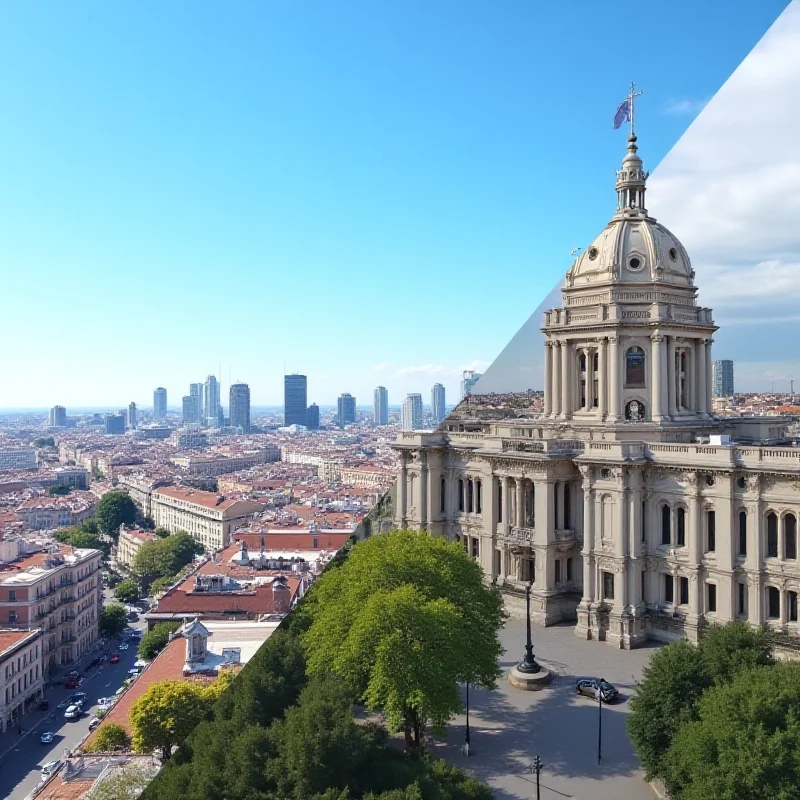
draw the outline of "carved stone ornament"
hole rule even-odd
[[[774,476],[762,476],[761,483],[762,491],[770,491],[776,487],[777,481]]]
[[[698,476],[696,472],[686,472],[680,476],[679,481],[680,484],[687,487],[696,487],[698,484]]]

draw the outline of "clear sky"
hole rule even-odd
[[[309,400],[328,404],[346,390],[367,404],[375,384],[387,385],[393,403],[440,380],[455,402],[460,368],[489,365],[569,265],[569,251],[594,236],[614,205],[608,191],[625,139],[610,123],[632,77],[646,92],[637,109],[637,126],[647,163],[653,169],[785,7],[785,0],[739,3],[733,15],[728,0],[517,2],[339,0],[335,2],[8,2],[0,5],[0,279],[1,407],[151,404],[153,387],[166,385],[171,405],[221,363],[224,395],[229,377],[250,383],[254,404],[282,403],[282,369],[309,374]]]

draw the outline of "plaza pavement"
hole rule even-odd
[[[540,776],[541,800],[654,800],[655,796],[644,777],[625,729],[629,699],[656,645],[631,651],[618,650],[600,642],[582,640],[574,635],[572,626],[532,627],[534,654],[555,673],[549,688],[538,692],[525,692],[509,685],[505,672],[524,655],[525,621],[509,619],[500,637],[506,651],[500,662],[505,674],[494,692],[470,688],[470,730],[473,755],[466,757],[462,752],[465,736],[465,716],[456,717],[451,723],[444,738],[436,738],[430,752],[461,767],[490,786],[497,800],[528,800],[536,797],[535,776],[529,771],[532,758],[538,754],[543,764]],[[602,677],[617,686],[623,698],[616,704],[602,707],[602,764],[597,764],[598,706],[592,699],[576,695],[574,688],[577,677]]]

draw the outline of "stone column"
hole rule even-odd
[[[420,489],[420,508],[419,513],[420,527],[426,530],[429,517],[428,500],[428,479],[429,471],[426,452],[423,450],[420,454]]]
[[[401,528],[406,528],[407,510],[407,505],[406,501],[407,491],[407,453],[402,450],[400,469],[397,486],[398,522]]]
[[[572,410],[571,400],[571,387],[573,377],[570,368],[570,345],[566,342],[562,342],[561,349],[561,419],[570,419]]]
[[[696,359],[697,389],[698,409],[698,413],[703,416],[707,415],[709,408],[707,400],[707,390],[706,355],[706,347],[704,341],[697,341],[694,348],[697,355]]]
[[[607,340],[604,338],[600,340],[598,356],[598,409],[601,420],[604,419],[607,412],[607,386],[608,382],[606,373],[607,367]]]
[[[582,552],[584,567],[584,603],[590,604],[594,602],[595,594],[595,572],[593,564],[594,560],[595,536],[594,538],[595,526],[594,515],[595,509],[595,491],[591,484],[588,472],[584,477],[584,483],[583,496],[584,500],[583,521],[583,548]]]
[[[592,411],[594,407],[594,348],[586,348],[585,352],[586,356],[586,380],[587,384],[586,389],[586,411]]]
[[[620,382],[619,365],[620,367],[619,337],[613,336],[608,339],[610,344],[609,359],[609,395],[610,397],[608,418],[611,422],[620,419]]]
[[[562,398],[561,375],[561,367],[562,363],[561,354],[561,342],[554,341],[551,355],[552,369],[551,394],[551,407],[552,411],[551,416],[555,418],[561,416],[562,407],[561,402]]]
[[[553,348],[550,341],[545,341],[545,348],[544,377],[544,413],[545,417],[549,417],[552,412],[552,376]]]
[[[676,357],[675,336],[669,336],[668,339],[668,402],[668,413],[670,417],[674,417],[678,409],[678,401],[676,381]]]
[[[663,347],[664,337],[659,332],[655,332],[651,337],[652,346],[651,349],[651,401],[652,405],[651,414],[651,419],[656,422],[661,421],[663,417],[662,405],[663,393],[662,374],[663,376]]]
[[[708,339],[705,343],[705,356],[706,400],[706,411],[710,414],[713,408],[712,395],[713,386],[712,375],[712,349],[713,339]]]
[[[628,565],[629,589],[629,601],[632,611],[644,601],[641,595],[641,580],[639,576],[643,567],[641,556],[642,545],[641,541],[642,519],[643,474],[637,471],[629,473],[632,485],[630,491],[630,502],[628,536],[629,553],[631,560]]]
[[[504,529],[507,534],[512,526],[511,513],[510,488],[510,478],[507,476],[502,476],[502,513]]]
[[[495,557],[497,525],[496,482],[494,475],[489,474],[484,481],[485,488],[482,492],[482,505],[483,539],[480,550],[480,559],[485,573],[493,578],[498,577],[495,568]]]
[[[525,527],[524,500],[524,479],[520,477],[515,479],[516,481],[516,525],[521,528]]]

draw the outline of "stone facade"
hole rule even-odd
[[[618,210],[595,242],[577,258],[565,278],[562,307],[545,313],[544,413],[539,418],[490,421],[446,421],[437,433],[401,432],[395,445],[402,459],[397,488],[396,524],[461,541],[506,595],[511,610],[523,608],[525,583],[532,580],[532,613],[544,625],[574,620],[576,635],[627,648],[655,639],[696,638],[703,625],[737,618],[797,634],[800,581],[796,522],[800,511],[800,450],[789,445],[789,418],[721,419],[712,415],[711,345],[715,327],[711,310],[698,305],[694,271],[681,242],[647,213],[644,203],[647,178],[632,134],[617,180]]]

